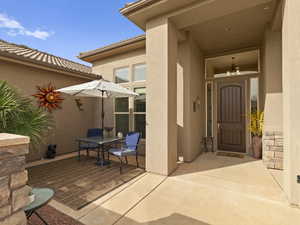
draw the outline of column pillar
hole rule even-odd
[[[25,156],[28,152],[29,142],[29,138],[27,137],[16,135],[0,133],[0,225],[26,225],[27,221],[23,208],[27,205],[29,200],[28,196],[30,189],[26,186],[27,180],[27,172],[25,169]]]
[[[146,45],[147,67],[147,99],[146,112],[147,118],[146,135],[146,170],[157,174],[168,175],[176,169],[177,163],[177,53],[178,47],[176,29],[172,23],[166,18],[160,18],[148,22],[146,28]]]
[[[297,182],[297,176],[300,175],[300,116],[300,106],[299,102],[300,94],[300,14],[299,16],[300,8],[300,0],[289,0],[284,3],[283,29],[282,33],[283,47],[283,107],[284,151],[284,188],[291,204],[300,204],[300,183]]]

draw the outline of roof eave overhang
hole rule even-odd
[[[126,41],[115,44],[102,48],[82,53],[79,54],[78,58],[84,61],[92,63],[96,61],[97,60],[99,60],[117,55],[118,55],[145,48],[146,42],[145,34],[136,38]]]
[[[120,9],[120,13],[126,16],[138,11],[154,4],[160,2],[164,0],[141,0],[130,4],[128,4],[124,7]]]
[[[159,3],[167,1],[165,0],[139,0],[139,1],[129,4],[126,5],[126,6],[119,10],[122,15],[126,17],[130,20],[136,25],[143,30],[147,29],[146,28],[146,20],[142,20],[136,19],[136,16],[141,13],[148,8],[152,7],[155,5],[159,5]]]

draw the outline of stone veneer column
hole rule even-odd
[[[25,170],[25,156],[28,152],[29,146],[29,139],[28,137],[10,134],[0,133],[0,225],[23,225],[27,224],[27,220],[24,211],[22,210],[25,205],[28,204],[28,200],[29,189],[26,185],[27,181],[27,170]]]
[[[273,132],[265,132],[263,138],[263,161],[267,167],[266,168],[283,170],[283,136],[282,132],[278,132],[277,131]]]

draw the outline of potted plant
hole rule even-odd
[[[253,154],[255,158],[260,159],[262,156],[262,136],[264,117],[264,113],[258,111],[256,112],[251,113],[251,124],[250,128],[252,139],[252,144]]]

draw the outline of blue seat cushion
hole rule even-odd
[[[132,149],[125,148],[119,149],[113,149],[115,148],[111,149],[108,151],[112,154],[120,157],[123,156],[135,155],[136,154],[136,150]]]

